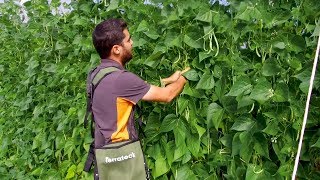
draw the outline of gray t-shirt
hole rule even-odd
[[[150,89],[150,85],[134,74],[125,70],[122,65],[115,61],[107,59],[103,59],[101,64],[93,73],[93,77],[99,70],[99,69],[112,66],[121,70],[113,72],[102,79],[100,83],[96,88],[93,95],[92,108],[95,121],[95,146],[99,147],[109,143],[122,141],[130,139],[137,139],[138,136],[134,126],[134,114],[135,106],[138,102]]]

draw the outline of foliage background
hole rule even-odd
[[[85,83],[87,71],[99,63],[99,59],[91,43],[91,31],[97,23],[109,17],[122,17],[127,21],[134,41],[134,58],[129,64],[127,68],[136,73],[151,84],[159,85],[159,78],[168,76],[176,70],[189,66],[193,69],[187,74],[189,82],[181,95],[173,103],[166,105],[159,103],[142,103],[146,125],[144,129],[147,136],[143,141],[148,163],[154,179],[289,179],[292,172],[304,110],[306,96],[317,39],[320,29],[320,5],[317,0],[287,0],[283,1],[247,0],[241,1],[231,0],[223,4],[215,1],[191,0],[152,0],[147,4],[137,0],[104,0],[98,3],[83,0],[73,1],[69,4],[54,0],[50,2],[30,0],[21,6],[11,1],[4,1],[0,6],[0,105],[0,179],[91,179],[92,175],[82,171],[91,138],[89,129],[83,129],[83,119],[85,108]],[[320,179],[320,117],[319,75],[316,76],[311,105],[298,174],[299,179]],[[65,6],[70,12],[63,11],[57,14],[60,6]],[[27,12],[27,16],[21,16],[21,8]]]

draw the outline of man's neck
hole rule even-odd
[[[110,57],[106,58],[114,61],[118,63],[123,67],[124,67],[124,65],[120,59],[116,57],[112,56],[108,56]]]

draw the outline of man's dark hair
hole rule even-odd
[[[121,19],[108,19],[98,24],[95,28],[92,34],[93,43],[96,50],[101,58],[103,59],[107,58],[110,54],[111,50],[114,45],[120,45],[122,41],[125,37],[123,30],[127,28],[127,26],[126,22]]]

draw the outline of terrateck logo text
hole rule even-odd
[[[105,162],[108,163],[119,162],[129,159],[135,158],[135,154],[136,153],[132,152],[130,154],[117,157],[114,158],[106,157]]]

